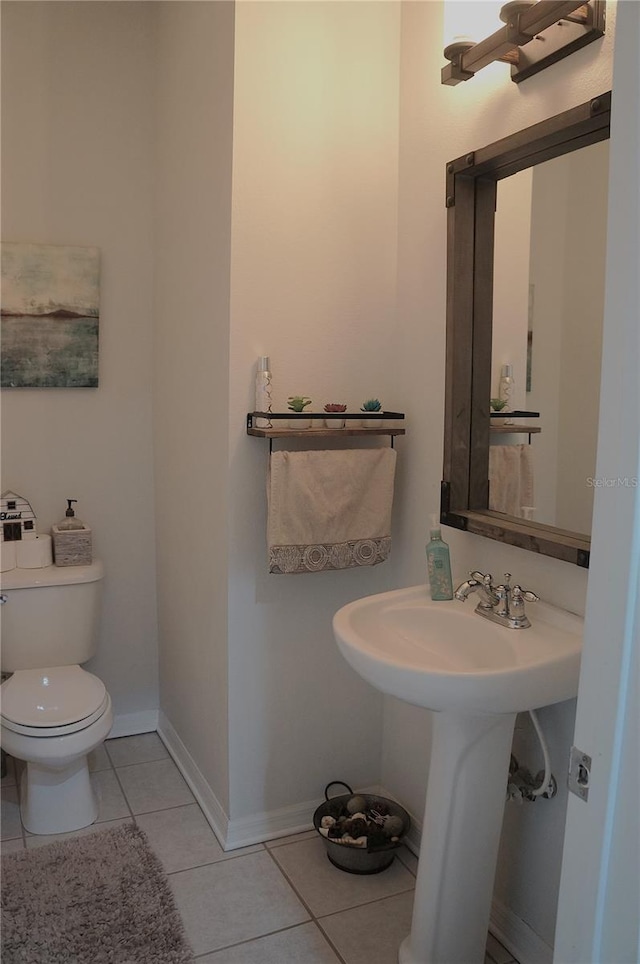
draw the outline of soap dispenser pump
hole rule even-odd
[[[85,528],[84,523],[76,517],[72,504],[77,503],[78,499],[67,499],[67,508],[65,514],[65,518],[60,521],[57,526],[58,530],[64,531],[81,529]]]
[[[75,516],[73,505],[78,500],[72,499],[67,499],[67,507],[64,518],[57,524],[52,526],[54,560],[55,566],[71,566],[90,565],[92,561],[92,531],[87,525]]]

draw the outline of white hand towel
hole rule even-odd
[[[489,508],[516,517],[524,517],[523,506],[533,506],[533,469],[530,446],[521,444],[517,445],[491,445],[489,451],[489,479],[490,485]]]
[[[390,551],[391,515],[396,457],[396,451],[390,448],[291,452],[279,451],[271,454],[268,481],[268,514],[267,537],[269,552],[269,573],[309,572],[374,565],[386,560]]]

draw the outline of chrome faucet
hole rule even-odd
[[[525,613],[525,601],[534,602],[539,601],[539,597],[533,592],[523,589],[518,585],[510,586],[511,573],[505,573],[504,583],[494,586],[492,575],[473,570],[469,575],[469,579],[459,585],[454,594],[455,598],[463,602],[473,593],[477,592],[480,598],[475,612],[493,621],[509,628],[519,629],[528,628],[531,624]]]

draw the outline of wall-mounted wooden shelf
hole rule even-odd
[[[527,411],[518,410],[507,413],[503,412],[494,412],[490,413],[490,429],[491,433],[502,434],[524,434],[528,435],[528,442],[531,443],[531,436],[534,434],[539,434],[542,430],[539,425],[522,424],[513,423],[507,425],[503,424],[496,424],[496,420],[501,420],[505,418],[514,419],[525,419],[538,418],[541,413],[534,411]]]
[[[247,414],[247,434],[252,436],[272,439],[297,438],[317,438],[330,437],[335,438],[361,436],[399,436],[407,434],[405,428],[384,426],[378,428],[358,427],[350,428],[348,424],[349,420],[361,422],[375,420],[392,421],[405,419],[404,413],[389,412],[377,413],[304,413],[298,414],[290,412],[284,413],[267,413],[256,411]],[[313,428],[297,429],[289,427],[289,421],[304,420],[322,420],[323,428]],[[280,427],[275,424],[270,428],[256,427],[255,420],[259,418],[267,418],[273,423],[283,420],[287,425]],[[325,420],[342,420],[346,422],[345,427],[333,429],[325,427]]]
[[[495,425],[491,424],[490,429],[491,433],[516,434],[527,434],[529,435],[541,433],[542,430],[540,426],[522,425]]]

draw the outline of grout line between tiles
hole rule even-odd
[[[143,760],[130,763],[126,763],[118,765],[113,760],[109,751],[108,743],[111,741],[107,738],[103,743],[107,756],[112,768],[140,765],[141,763],[158,762],[165,759],[171,759],[163,743],[157,752],[161,749],[165,751],[163,756]],[[113,740],[126,740],[132,737],[117,737]],[[132,736],[147,735],[145,734],[135,734]]]
[[[332,949],[341,964],[348,964],[333,942],[320,926],[317,918],[308,904],[302,896],[288,875],[278,862],[273,853],[269,848],[265,848],[279,871],[291,888],[310,916],[311,920],[319,931],[322,936]]]
[[[351,910],[363,906],[378,902],[397,895],[415,890],[415,885],[412,885],[396,892],[379,897],[372,898],[344,908],[338,911],[333,911],[328,914],[317,915],[313,914],[314,919],[319,919],[343,912],[343,910]],[[289,879],[285,871],[278,863],[275,856],[272,851],[281,848],[266,848],[278,866],[281,872],[285,877],[297,893],[295,886]],[[411,875],[415,880],[415,876],[403,863],[403,866]]]
[[[210,861],[193,866],[169,872],[165,871],[166,876],[171,877],[190,872],[193,870],[203,867],[227,863],[235,859],[240,859],[253,856],[262,851],[256,851],[250,854],[239,854],[235,857],[225,858]],[[147,815],[145,814],[140,814],[139,816]],[[160,811],[152,811],[156,813]],[[264,846],[262,850],[266,850]]]
[[[129,814],[133,819],[136,826],[138,825],[135,819],[136,814],[134,814],[127,796],[124,788],[120,780],[117,770],[117,768],[113,767],[113,771],[118,785],[125,801],[126,806],[129,812]]]
[[[280,873],[294,892],[313,921],[317,918],[306,901],[302,896],[290,878],[275,858],[272,852],[269,848],[265,848],[269,854],[273,862]]]
[[[344,912],[356,910],[362,907],[366,907],[405,894],[415,892],[415,887],[411,887],[406,889],[378,897],[335,911],[317,916],[315,919],[321,921],[333,916],[336,916]]]
[[[341,964],[348,964],[348,963],[330,937],[321,926],[318,920],[314,917],[313,923],[318,930],[320,934],[329,945],[337,957]]]
[[[253,856],[261,851],[257,850],[250,854],[238,854],[233,857],[224,857],[207,861],[203,863],[193,865],[189,867],[171,871],[165,871],[166,877],[174,876],[178,874],[183,873],[209,866],[220,864],[225,864],[235,859],[239,859],[245,857]],[[141,813],[139,816],[143,816]],[[136,820],[136,825],[138,825]],[[144,828],[142,828],[144,833]]]
[[[118,764],[113,764],[113,769],[126,769],[132,767],[144,766],[151,763],[171,761],[179,772],[180,772],[175,763],[170,756],[165,756],[159,758],[139,761],[130,763]]]
[[[194,959],[197,960],[208,956],[213,953],[217,953],[221,951],[250,944],[261,939],[290,931],[309,924],[316,924],[314,920],[304,921],[284,927],[275,929],[275,930],[226,945],[217,948],[213,951],[206,951],[201,954],[194,955]],[[320,930],[321,936],[326,939],[326,935]],[[341,964],[345,964],[343,958],[339,957]]]

